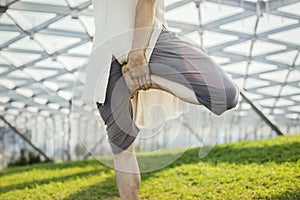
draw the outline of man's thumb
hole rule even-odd
[[[121,68],[122,71],[123,76],[127,71],[127,64],[123,64],[122,66],[122,70]]]

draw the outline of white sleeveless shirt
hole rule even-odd
[[[112,55],[116,58],[121,65],[127,62],[127,56],[131,49],[133,40],[133,33],[135,25],[135,11],[138,0],[92,0],[93,5],[94,21],[96,28],[94,37],[92,50],[90,54],[85,76],[83,82],[84,85],[82,98],[81,99],[83,102],[96,104],[96,102],[103,103],[105,102],[106,93],[111,65]],[[145,126],[150,124],[152,120],[150,115],[150,111],[155,105],[159,105],[163,108],[167,119],[176,117],[188,108],[187,107],[186,103],[168,92],[156,89],[150,89],[145,91],[141,90],[134,96],[131,102],[133,107],[135,123],[139,126]],[[157,0],[156,5],[154,24],[153,29],[146,53],[146,58],[149,63],[151,55],[163,26],[168,27],[164,16],[165,8],[165,4],[164,0]]]

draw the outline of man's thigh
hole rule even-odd
[[[97,103],[97,107],[102,118],[105,124],[109,142],[111,146],[113,153],[116,154],[121,152],[129,147],[133,142],[138,134],[139,130],[133,120],[133,116],[131,104],[130,99],[131,95],[128,90],[124,79],[122,75],[121,69],[121,65],[113,57],[112,61],[106,94],[106,98],[104,104]]]
[[[237,103],[238,92],[238,88],[231,78],[221,68],[211,57],[178,34],[167,30],[162,30],[151,56],[149,64],[151,74],[155,75],[184,86],[194,92],[199,103],[202,104],[210,110],[217,114],[219,114],[230,108],[234,107]]]

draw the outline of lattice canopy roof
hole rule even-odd
[[[300,48],[300,0],[272,0],[268,1],[244,0],[166,0],[167,9],[166,18],[171,29],[185,34],[206,51],[233,77],[240,87],[247,91],[251,100],[262,106],[262,111],[271,116],[278,122],[289,123],[299,119],[300,111],[300,58],[299,54]],[[91,0],[0,0],[0,111],[5,115],[11,116],[24,115],[68,115],[70,111],[69,102],[72,98],[73,85],[76,80],[79,68],[86,63],[91,48],[94,29]],[[251,109],[249,105],[241,100],[238,110],[240,116],[247,116]]]

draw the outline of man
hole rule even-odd
[[[134,99],[137,106],[136,97],[141,101],[146,98],[150,98],[154,101],[159,101],[158,99],[168,98],[166,92],[186,102],[203,105],[214,113],[219,115],[237,105],[239,93],[238,87],[226,73],[205,53],[186,41],[175,33],[169,31],[164,16],[164,0],[94,0],[93,2],[96,31],[94,39],[93,50],[90,56],[85,85],[83,99],[91,100],[96,103],[101,116],[107,127],[106,129],[114,158],[114,165],[118,189],[121,199],[138,199],[139,194],[140,180],[139,168],[134,151],[133,143],[139,131],[136,123],[142,115],[135,114],[134,120],[130,100]],[[134,113],[141,113],[145,107],[137,107]],[[160,96],[155,94],[152,89],[164,91]],[[109,64],[109,70],[104,68]]]

